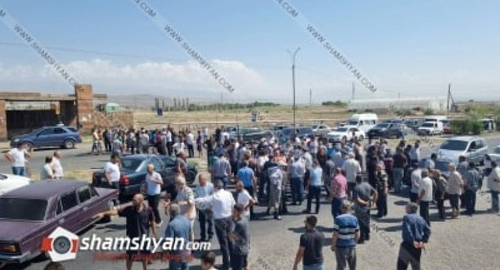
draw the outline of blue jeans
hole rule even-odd
[[[25,176],[25,168],[23,167],[12,167],[12,172],[14,175]]]
[[[499,205],[499,194],[500,192],[498,191],[491,190],[492,205],[492,209],[498,212],[500,210]]]
[[[342,202],[346,199],[344,198],[334,198],[331,204],[331,209],[332,215],[334,219],[343,212],[341,212],[341,208]]]
[[[303,186],[303,179],[301,178],[291,178],[291,183],[292,199],[293,203],[297,203],[297,202],[301,203],[303,200],[304,187]]]
[[[303,270],[323,270],[325,269],[323,264],[318,264],[314,265],[303,265]]]

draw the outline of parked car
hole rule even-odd
[[[427,122],[420,126],[417,130],[417,134],[423,136],[428,136],[439,135],[443,134],[443,126],[442,122],[436,121],[438,122]]]
[[[314,126],[313,124],[311,128],[316,136],[326,136],[331,130],[332,129],[328,126],[324,124],[315,124]]]
[[[377,125],[373,128],[368,131],[367,136],[373,138],[401,138],[411,133],[411,129],[409,128],[404,124],[399,123],[385,122],[386,123],[381,123]]]
[[[153,164],[156,172],[158,172],[162,177],[164,183],[162,189],[170,193],[172,197],[175,197],[175,178],[176,174],[175,169],[175,163],[174,159],[168,156],[156,155],[130,155],[122,157],[121,161],[121,175],[119,185],[119,195],[120,201],[126,200],[143,191],[142,189],[147,173],[147,164]],[[111,188],[104,178],[104,170],[93,172],[92,182],[95,187]],[[187,167],[188,171],[186,177],[186,182],[190,185],[194,183],[197,173],[195,165],[187,163]]]
[[[365,132],[374,127],[378,122],[378,117],[376,114],[370,113],[365,113],[361,114],[354,114],[350,117],[345,126],[348,127],[357,128]]]
[[[258,130],[257,128],[246,128],[239,126],[227,126],[224,131],[228,133],[230,138],[238,138],[238,136],[242,136],[248,133],[255,132],[259,131]]]
[[[449,162],[458,163],[459,156],[465,156],[468,162],[482,163],[485,156],[488,152],[488,145],[485,139],[478,137],[461,136],[463,137],[457,137],[451,138],[443,142],[439,147],[438,152],[437,150],[438,159],[443,160]]]
[[[443,120],[441,121],[443,124],[443,133],[446,134],[452,134],[451,124],[451,120]]]
[[[33,181],[29,178],[25,177],[16,175],[6,174],[0,174],[0,195],[1,195],[10,191],[30,184]]]
[[[263,130],[265,131],[251,132],[243,135],[243,140],[244,142],[259,141],[263,138],[269,138],[273,136],[274,136],[274,132],[270,130]]]
[[[363,140],[366,136],[364,132],[361,130],[357,128],[351,127],[340,127],[327,134],[328,140],[330,142],[350,141],[352,138],[356,138],[358,140]]]
[[[500,163],[500,145],[496,146],[488,155],[490,156],[491,160],[497,162],[495,163],[500,164],[499,161]]]
[[[67,180],[57,180],[55,181],[40,181],[9,192],[0,197],[0,263],[21,263],[29,261],[42,253],[41,249],[42,239],[48,236],[59,226],[71,232],[76,233],[80,232],[97,221],[92,217],[97,213],[108,210],[113,206],[118,194],[115,190],[96,188],[83,181]]]
[[[417,131],[417,130],[421,125],[425,123],[424,119],[408,119],[407,121],[406,119],[404,123],[410,128],[415,131]]]
[[[306,137],[310,137],[314,135],[316,135],[315,134],[312,128],[306,127],[298,127],[297,130],[297,136],[301,139],[302,139]]]
[[[51,147],[59,147],[67,149],[73,149],[77,143],[82,143],[81,137],[78,131],[75,127],[59,125],[57,126],[50,126],[39,128],[28,134],[21,135],[14,137],[11,141],[11,147],[16,147],[19,143],[27,145],[28,149],[36,148]]]
[[[435,168],[441,172],[442,176],[448,179],[451,173],[449,169],[449,166],[450,162],[442,160],[438,160],[434,162]],[[420,159],[419,166],[421,168],[425,168],[425,165],[428,159],[431,159],[429,158],[425,158],[421,160]]]

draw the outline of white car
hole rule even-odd
[[[362,140],[366,137],[365,132],[355,127],[349,127],[343,126],[345,127],[340,127],[335,129],[327,134],[328,139],[331,143],[332,142],[348,141],[354,138],[358,140]]]
[[[488,155],[490,156],[491,160],[491,161],[495,161],[498,165],[500,161],[500,145],[496,146]]]
[[[417,131],[418,135],[425,136],[439,135],[443,134],[443,123],[439,122],[426,122],[417,129]]]
[[[26,177],[8,174],[0,174],[0,195],[2,195],[12,190],[28,185],[32,182],[31,179],[30,179]]]
[[[328,126],[324,124],[314,124],[316,125],[312,125],[311,129],[313,130],[314,134],[318,136],[323,135],[324,135],[328,134],[331,130],[332,129]]]

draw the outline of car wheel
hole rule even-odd
[[[66,140],[64,141],[64,145],[63,145],[65,149],[73,149],[75,146],[75,141],[71,139]]]

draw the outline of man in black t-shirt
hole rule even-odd
[[[157,237],[156,228],[156,223],[152,209],[144,204],[144,198],[142,194],[136,194],[133,199],[132,203],[119,206],[112,209],[95,215],[94,219],[101,219],[106,216],[118,216],[126,218],[126,235],[131,239],[145,237],[149,237],[150,228],[155,239]],[[135,250],[128,250],[127,253],[129,255],[126,264],[127,270],[131,270],[134,259],[134,255],[141,254],[149,254],[148,250],[137,251]],[[142,260],[143,270],[147,270],[147,260]]]
[[[323,262],[324,262],[322,252],[323,245],[324,239],[324,234],[316,230],[317,218],[314,216],[308,216],[305,221],[306,232],[301,235],[299,248],[297,252],[293,270],[298,270],[298,265],[303,259],[303,266],[313,269],[324,269]]]

